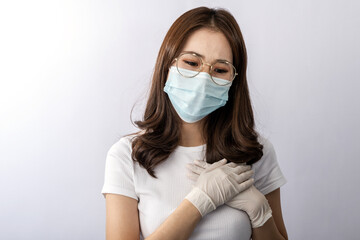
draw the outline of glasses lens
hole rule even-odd
[[[218,62],[213,65],[213,66],[211,74],[213,77],[214,82],[218,83],[216,84],[224,85],[228,84],[234,79],[235,73],[235,69],[233,65],[229,63],[225,62]],[[220,78],[219,80],[215,78]],[[222,80],[227,80],[225,81],[220,81]]]
[[[177,68],[180,74],[186,77],[192,77],[196,75],[197,75],[201,68],[201,59],[193,54],[187,53],[180,56],[177,61]]]

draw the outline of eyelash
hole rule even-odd
[[[191,66],[198,66],[198,64],[194,62],[189,61],[185,61],[185,63]]]

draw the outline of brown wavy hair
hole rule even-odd
[[[246,77],[247,59],[247,52],[241,31],[234,17],[227,10],[220,8],[199,7],[188,11],[181,15],[172,25],[166,35],[160,48],[157,58],[152,78],[152,82],[146,107],[142,121],[134,121],[135,125],[143,131],[136,132],[132,144],[132,159],[145,168],[152,177],[157,178],[154,173],[154,167],[165,160],[179,144],[181,120],[174,109],[167,95],[163,90],[166,82],[169,69],[175,57],[179,55],[189,35],[195,31],[204,28],[223,33],[226,37],[231,47],[233,55],[233,64],[237,70],[238,74],[230,87],[228,101],[225,106],[219,108],[205,117],[202,122],[204,137],[206,144],[206,162],[213,163],[225,158],[230,162],[252,164],[261,159],[263,146],[258,141],[258,135],[254,128],[254,119]]]

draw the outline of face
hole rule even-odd
[[[189,51],[194,52],[202,56],[203,61],[210,64],[214,63],[217,59],[226,60],[232,63],[233,58],[231,48],[229,43],[224,34],[220,32],[216,32],[208,29],[203,28],[196,31],[189,36],[181,52]],[[209,73],[210,69],[209,65],[204,64],[202,71]],[[175,62],[172,64],[175,65]]]
[[[202,60],[204,63],[203,67],[201,71],[206,72],[210,74],[210,66],[205,63],[212,64],[220,60],[227,61],[233,64],[233,58],[232,51],[230,45],[228,41],[223,33],[204,28],[196,31],[191,34],[186,41],[183,48],[182,47],[181,52],[193,52],[200,56],[201,56]],[[203,121],[205,121],[206,117],[201,120],[197,122],[193,123],[189,123],[182,121],[185,125],[193,125],[202,124]],[[175,60],[172,65],[173,66],[177,65]]]

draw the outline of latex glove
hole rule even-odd
[[[248,171],[244,173],[245,170],[249,170],[250,169],[237,166],[226,164],[227,160],[223,159],[210,165],[200,173],[191,191],[185,198],[191,202],[199,211],[203,218],[207,214],[234,197],[234,196],[248,188],[253,184],[253,179],[249,179],[252,173]]]
[[[243,211],[247,213],[251,221],[252,227],[253,228],[261,227],[272,215],[272,211],[265,196],[253,185],[225,203],[229,206]],[[200,174],[208,168],[212,164],[209,164],[204,161],[195,160],[193,164],[186,164],[189,171],[187,175],[191,180],[196,181]],[[242,165],[244,164],[229,163],[228,165],[233,166]]]

